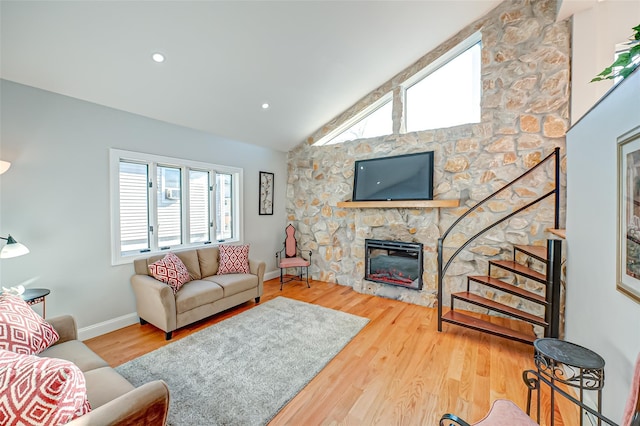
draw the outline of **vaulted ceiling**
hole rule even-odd
[[[455,33],[499,4],[500,0],[438,1],[109,1],[2,1],[0,5],[1,31],[0,76],[5,79],[144,116],[208,132],[226,139],[266,146],[283,151],[291,149],[324,124]],[[157,51],[167,57],[163,63],[152,62],[151,55]]]

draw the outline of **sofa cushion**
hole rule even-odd
[[[219,265],[218,261],[219,255],[219,251],[218,247],[208,247],[197,250],[199,263],[200,267],[200,271],[203,277],[207,277],[216,274],[218,270]]]
[[[161,259],[149,265],[149,270],[154,278],[169,285],[175,294],[183,285],[191,280],[190,274],[181,259],[173,253],[169,253]]]
[[[197,251],[192,249],[190,250],[175,252],[176,256],[178,256],[186,267],[192,280],[200,279],[202,278]]]
[[[110,365],[89,348],[82,342],[78,340],[73,340],[54,345],[39,354],[39,356],[44,357],[58,358],[69,361],[75,364],[81,371],[86,372],[93,369],[104,367]]]
[[[258,287],[258,276],[251,274],[230,274],[228,275],[214,275],[214,276],[205,278],[205,280],[216,283],[222,287],[224,291],[224,297],[228,297],[241,292]]]
[[[59,339],[59,336],[55,329],[49,324],[39,315],[19,296],[7,294],[0,294],[0,348],[18,353],[31,355],[39,353],[51,345]]]
[[[173,253],[180,258],[180,259],[186,267],[189,272],[191,279],[200,279],[202,276],[200,272],[197,254],[196,250],[187,250]],[[149,270],[148,266],[153,263],[161,259],[165,256],[163,253],[159,255],[153,255],[146,258],[135,259],[134,264],[135,274],[148,275],[152,276]]]
[[[0,400],[0,425],[23,425],[27,424],[50,425],[64,424],[89,412],[91,408],[87,399],[87,390],[84,376],[77,366],[68,361],[50,358],[42,358],[32,355],[20,354],[0,349],[0,388],[3,396]]]
[[[219,245],[220,256],[219,267],[217,273],[219,275],[226,274],[245,273],[245,274],[250,272],[248,259],[249,245]]]
[[[182,313],[203,305],[214,302],[221,299],[225,296],[222,287],[215,283],[207,280],[195,280],[182,287],[176,295],[176,310],[178,314]]]
[[[92,408],[95,409],[135,389],[135,387],[109,366],[96,369],[84,372],[87,388],[87,396]]]

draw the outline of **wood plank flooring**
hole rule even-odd
[[[526,407],[527,389],[522,380],[522,370],[534,369],[532,346],[445,324],[442,333],[437,332],[437,310],[392,300],[356,293],[349,287],[312,280],[311,288],[300,282],[287,283],[281,292],[278,280],[266,281],[262,302],[282,296],[347,312],[370,319],[368,325],[271,421],[269,425],[437,425],[442,414],[450,411],[471,422],[477,421],[485,415],[494,399],[509,398],[522,408]],[[143,326],[136,324],[84,342],[114,367],[167,344],[163,332],[148,324]],[[252,301],[174,332],[174,341],[253,307]],[[578,409],[560,398],[556,408],[556,425],[579,425]],[[542,392],[542,425],[549,412],[549,396]]]

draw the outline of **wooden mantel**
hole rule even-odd
[[[460,206],[460,199],[449,199],[447,200],[406,200],[384,201],[352,201],[338,202],[336,207],[345,208],[451,208]]]

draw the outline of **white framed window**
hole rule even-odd
[[[479,123],[481,119],[481,35],[479,31],[439,58],[403,84],[405,88],[405,128],[407,132],[444,128],[471,123]]]
[[[395,104],[402,106],[402,122],[399,126],[402,133],[451,127],[464,124],[479,123],[481,119],[481,102],[482,90],[481,67],[481,32],[476,32],[465,40],[399,85],[400,90],[390,92],[343,123],[313,144],[315,146],[329,145],[353,140],[393,134],[393,106],[394,92],[403,99]]]
[[[242,169],[181,159],[115,149],[110,149],[111,226],[112,265],[128,263],[141,254],[156,253],[224,242],[242,242],[242,207],[241,203]]]
[[[393,133],[392,109],[393,105],[392,101],[393,97],[391,92],[360,112],[317,141],[314,145],[318,146],[335,144],[358,139],[388,135]]]

